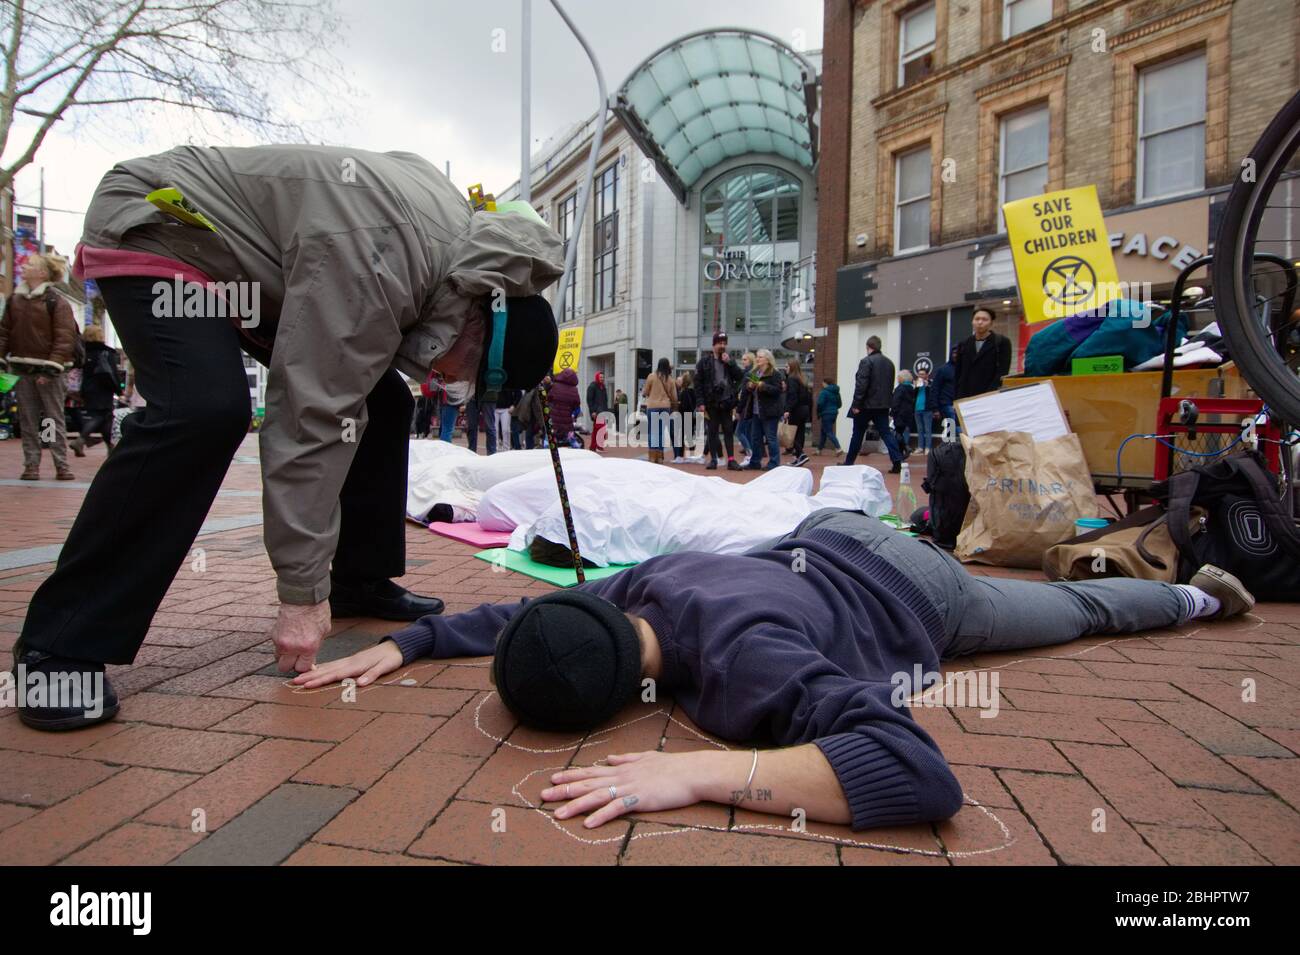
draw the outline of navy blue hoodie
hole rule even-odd
[[[688,552],[658,556],[611,577],[580,586],[647,620],[659,639],[664,663],[658,689],[672,696],[699,727],[727,740],[768,742],[782,746],[815,743],[833,767],[851,809],[854,829],[943,819],[955,814],[962,804],[962,790],[932,739],[915,723],[906,708],[893,705],[895,674],[938,670],[944,625],[934,605],[902,572],[847,535],[816,528],[803,537],[785,540],[771,550],[733,556]],[[439,658],[490,655],[503,624],[528,600],[488,605],[455,616],[428,616],[392,636],[407,663],[426,655]]]

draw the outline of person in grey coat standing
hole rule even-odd
[[[269,367],[265,421],[259,433],[264,543],[277,579],[278,614],[269,632],[281,671],[309,671],[334,615],[409,620],[441,611],[443,601],[410,593],[393,580],[406,574],[404,517],[411,392],[398,371],[419,382],[437,369],[448,384],[488,401],[502,388],[534,386],[551,363],[559,340],[553,313],[539,293],[562,274],[562,241],[526,203],[477,208],[433,165],[415,154],[305,145],[242,148],[184,147],[119,163],[105,175],[91,200],[77,257],[77,275],[97,279],[147,405],[123,423],[121,440],[94,478],[53,573],[33,595],[13,658],[27,670],[87,677],[92,689],[78,699],[19,705],[18,718],[41,730],[73,729],[112,718],[118,706],[103,665],[132,663],[173,578],[184,566],[234,455],[247,434],[252,410],[241,350]],[[130,541],[131,561],[121,561],[122,541]]]

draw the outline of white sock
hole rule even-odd
[[[1221,604],[1217,598],[1194,586],[1186,584],[1173,585],[1178,592],[1183,605],[1179,620],[1181,622],[1191,619],[1211,616],[1220,610]]]

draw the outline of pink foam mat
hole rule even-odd
[[[509,543],[510,532],[486,530],[476,521],[460,523],[434,522],[428,525],[430,531],[441,536],[483,548],[504,547]]]

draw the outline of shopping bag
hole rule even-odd
[[[781,448],[787,450],[793,447],[797,434],[797,430],[796,426],[782,421],[778,426],[778,443]]]
[[[971,496],[954,555],[961,560],[1011,567],[1040,568],[1047,549],[1075,535],[1076,520],[1097,517],[1096,494],[1077,434],[1036,442],[1028,432],[995,431],[975,437],[960,436],[966,452],[966,476]]]

